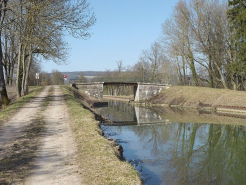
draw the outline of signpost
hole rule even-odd
[[[36,76],[37,86],[39,86],[39,73],[36,73]]]
[[[63,75],[64,80],[67,80],[67,75]]]

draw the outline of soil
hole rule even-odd
[[[45,111],[42,110],[42,104],[49,95],[49,87],[47,87],[29,103],[19,109],[18,113],[0,127],[0,184],[41,184],[82,184],[81,179],[77,164],[76,165],[77,150],[70,126],[70,120],[62,92],[59,86],[54,86],[54,91],[52,96],[50,96],[50,103]]]

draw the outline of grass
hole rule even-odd
[[[51,97],[54,91],[54,87],[52,85],[49,89],[48,93],[48,97],[47,95],[41,105],[42,109],[41,107],[41,111],[47,110],[46,109],[48,106],[52,98],[53,97]]]
[[[131,184],[133,185],[142,184],[140,177],[138,173],[130,164],[125,161],[120,160],[117,156],[119,151],[116,148],[120,146],[115,146],[115,142],[108,140],[102,136],[102,132],[99,126],[99,122],[95,120],[95,115],[88,110],[83,108],[78,100],[65,88],[62,89],[65,95],[65,100],[69,110],[70,117],[72,118],[71,123],[71,127],[75,135],[79,151],[78,152],[78,162],[83,178],[83,183],[88,185],[92,184],[103,185],[107,184],[114,185],[112,184],[123,185]]]
[[[153,97],[148,100],[149,103],[153,104],[157,104],[176,105],[186,107],[198,107],[202,104],[205,104],[213,106],[221,105],[228,106],[234,106],[245,107],[246,105],[246,92],[244,91],[238,91],[223,89],[217,89],[204,87],[184,86],[175,86],[163,91],[157,95]]]
[[[15,101],[9,104],[7,108],[6,109],[2,109],[0,112],[0,124],[1,124],[5,121],[18,110],[18,108],[22,107],[23,105],[29,101],[42,90],[43,90],[43,87],[39,86],[41,87],[38,87],[31,91],[31,93],[27,95],[22,97]]]

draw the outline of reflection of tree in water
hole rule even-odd
[[[211,124],[203,125],[201,128],[207,137],[200,141],[196,135],[199,129],[198,124],[193,124],[191,132],[187,138],[185,137],[185,133],[188,129],[186,125],[179,128],[180,136],[178,134],[176,139],[180,141],[176,143],[175,149],[172,151],[172,160],[169,162],[172,170],[171,173],[165,172],[163,178],[165,182],[181,184],[235,184],[242,183],[245,178],[242,174],[245,167],[245,160],[243,156],[245,152],[244,141],[245,143],[245,127],[233,125],[215,125]]]
[[[244,172],[246,167],[246,158],[245,160],[246,147],[245,143],[246,139],[246,127],[235,125],[194,124],[186,123],[180,124],[176,124],[172,124],[156,125],[152,125],[136,127],[130,127],[140,139],[140,141],[144,143],[144,149],[148,149],[151,150],[151,154],[160,160],[166,161],[163,167],[163,181],[166,184],[242,184],[246,181],[246,177]]]
[[[174,127],[172,125],[168,124],[167,125],[161,124],[154,124],[150,125],[145,125],[134,127],[129,127],[138,137],[140,142],[144,144],[144,149],[152,150],[151,151],[152,156],[157,157],[161,156],[165,150],[163,147],[170,139],[170,134],[174,131]]]
[[[163,180],[164,184],[245,184],[246,176],[244,172],[246,168],[246,161],[245,157],[246,149],[246,127],[237,125],[204,124],[192,123],[174,123],[170,124],[158,124],[123,127],[119,127],[118,130],[125,128],[128,130],[132,130],[143,144],[143,149],[150,150],[153,157],[157,160],[162,160]],[[134,117],[134,107],[124,103],[116,103],[112,102],[109,108],[104,110],[109,117],[116,120],[132,120]],[[192,118],[194,123],[202,118],[202,122],[207,121],[210,117],[214,117],[222,122],[226,120],[228,124],[229,118],[211,115],[206,116],[200,115],[196,116],[182,112],[178,115],[179,109],[162,111],[164,114],[163,119],[168,118],[177,118],[180,120]],[[242,119],[239,123],[244,122]]]

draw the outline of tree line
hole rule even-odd
[[[17,98],[28,93],[28,87],[31,69],[37,65],[40,59],[52,60],[57,63],[65,63],[68,52],[67,44],[64,40],[64,36],[69,34],[73,36],[73,37],[86,39],[90,37],[89,28],[94,25],[96,20],[94,14],[86,0],[6,0],[0,0],[0,83],[0,91],[3,105],[7,105],[9,101],[6,88],[6,85],[12,85],[15,78]]]
[[[244,28],[246,19],[245,15],[246,11],[246,1],[238,0],[227,1],[213,0],[190,0],[187,2],[180,0],[173,11],[173,16],[165,21],[162,27],[163,33],[162,43],[165,47],[166,51],[174,64],[176,68],[180,84],[187,84],[187,73],[190,73],[193,81],[193,84],[197,86],[202,83],[206,84],[210,87],[243,90],[245,89],[245,57],[244,59],[245,32]]]
[[[114,75],[111,73],[106,74],[106,76],[117,76],[138,78],[139,82],[162,83],[185,85],[204,86],[208,86],[214,88],[222,88],[238,90],[245,90],[246,74],[246,55],[245,53],[246,45],[245,41],[246,37],[246,1],[240,0],[180,0],[176,5],[170,17],[163,23],[161,36],[153,43],[149,49],[143,50],[136,64],[132,66],[124,67],[118,65]],[[122,70],[125,72],[118,72]]]

